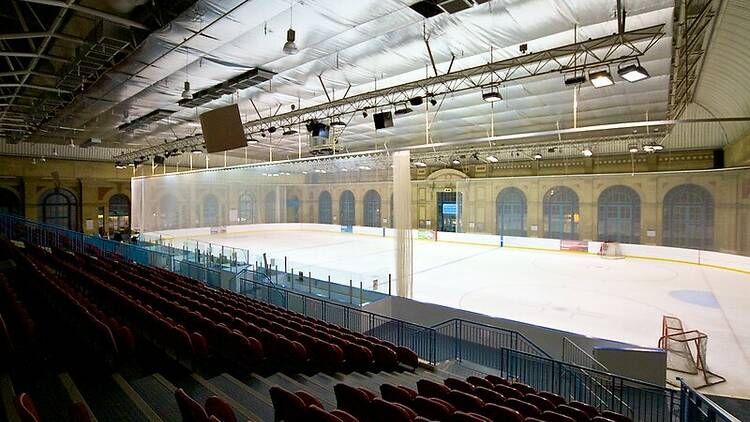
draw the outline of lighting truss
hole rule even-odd
[[[678,118],[685,108],[691,102],[701,69],[706,48],[706,38],[710,38],[712,29],[715,24],[715,2],[710,0],[677,0],[675,7],[676,20],[674,42],[675,43],[674,52],[672,56],[669,101],[669,118]]]
[[[539,52],[533,53],[419,80],[395,86],[376,90],[280,114],[260,118],[244,124],[247,133],[260,133],[271,127],[282,127],[293,126],[313,120],[322,120],[385,107],[392,107],[416,97],[432,98],[504,83],[547,74],[580,72],[589,68],[622,62],[640,57],[653,47],[664,35],[664,24],[649,27],[588,40]],[[129,161],[138,156],[155,154],[173,146],[169,143],[160,147],[147,148],[116,157],[118,160]],[[202,136],[194,136],[186,146],[203,144]]]

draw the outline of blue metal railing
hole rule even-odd
[[[680,422],[741,422],[739,419],[730,414],[715,403],[688,385],[681,379],[679,379],[681,385],[680,392],[680,399],[681,405],[679,419]]]
[[[682,389],[677,391],[582,366],[555,360],[520,333],[483,324],[457,319],[448,320],[432,327],[427,327],[383,316],[300,292],[272,283],[268,274],[247,267],[231,279],[232,289],[240,293],[293,311],[412,349],[424,360],[432,364],[450,359],[464,360],[497,370],[499,374],[569,398],[589,403],[601,409],[608,409],[627,414],[637,421],[662,422],[685,422],[702,421],[737,422],[731,415],[683,383]],[[57,247],[81,253],[92,253],[118,256],[141,264],[161,267],[195,278],[215,287],[221,286],[222,264],[193,262],[167,253],[132,244],[112,241],[11,216],[0,215],[0,234],[10,239],[27,241],[42,246]]]

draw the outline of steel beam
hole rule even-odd
[[[50,37],[75,43],[79,44],[83,44],[85,42],[83,39],[63,34],[50,34],[46,32],[26,32],[24,33],[12,33],[0,34],[0,40],[11,40],[33,38],[44,38],[50,36]]]
[[[634,59],[643,55],[664,36],[664,24],[602,37],[478,66],[398,85],[291,111],[283,114],[264,117],[245,123],[246,131],[250,133],[262,132],[271,127],[281,127],[294,126],[310,121],[337,117],[363,111],[393,106],[418,96],[427,97],[441,96],[546,74],[573,72]],[[146,148],[116,157],[126,161],[142,156],[156,154],[170,148],[171,142],[157,147]],[[189,147],[203,144],[203,139],[200,135],[179,141]]]
[[[68,3],[58,0],[22,0],[29,3],[40,4],[74,10],[80,13],[101,18],[111,22],[130,27],[146,30],[150,30],[147,26],[141,23],[105,12],[85,6]]]

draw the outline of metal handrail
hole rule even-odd
[[[502,332],[511,335],[516,336],[526,342],[529,347],[541,356],[549,358],[553,358],[551,356],[522,333],[516,331],[498,327],[478,322],[466,320],[459,318],[453,318],[448,320],[447,320],[431,326],[434,329],[438,329],[448,325],[458,323],[477,326],[487,329],[491,331]]]
[[[741,420],[732,415],[724,409],[702,394],[687,384],[683,379],[678,377],[680,384],[681,399],[680,422],[692,422],[696,421],[717,422],[741,422]],[[702,409],[705,404],[706,410]]]

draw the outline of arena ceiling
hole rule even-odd
[[[331,102],[376,90],[612,35],[618,32],[617,0],[483,0],[463,11],[424,17],[413,0],[228,0],[224,1],[90,0],[11,0],[0,6],[5,33],[0,35],[0,137],[4,138],[2,154],[13,148],[30,151],[45,145],[81,145],[91,138],[101,138],[102,143],[87,150],[116,155],[196,135],[200,132],[199,113],[237,102],[245,123]],[[650,78],[630,84],[617,75],[617,62],[609,65],[616,84],[599,90],[584,82],[573,100],[575,88],[563,82],[570,74],[555,72],[509,80],[498,87],[503,100],[490,104],[482,99],[482,89],[467,89],[435,96],[435,105],[412,106],[413,113],[394,116],[394,127],[375,131],[371,114],[389,107],[370,109],[367,118],[360,111],[340,117],[347,125],[338,138],[345,152],[477,139],[488,136],[572,128],[576,102],[576,126],[675,118],[702,100],[700,117],[749,116],[748,97],[721,99],[732,92],[726,80],[743,79],[742,92],[747,91],[747,68],[739,65],[728,71],[721,63],[747,62],[750,53],[731,50],[748,37],[743,28],[749,13],[739,0],[621,0],[626,14],[624,32],[657,27],[662,35],[631,42]],[[253,134],[260,142],[231,155],[258,160],[289,158],[308,153],[304,125],[292,126],[301,133],[284,136],[281,130]],[[254,69],[273,73],[271,80],[233,91],[195,108],[178,105],[187,80],[194,95]],[[731,141],[725,130],[722,138],[692,137],[674,141],[674,149],[715,147]],[[282,51],[290,26],[295,30],[298,53],[289,56]],[[581,137],[630,135],[631,128],[615,133],[588,133]],[[143,116],[153,116],[152,120],[123,131]],[[716,12],[728,9],[730,17],[715,19]],[[737,127],[730,136],[741,136],[745,128]],[[715,54],[710,48],[712,39],[718,39]]]

